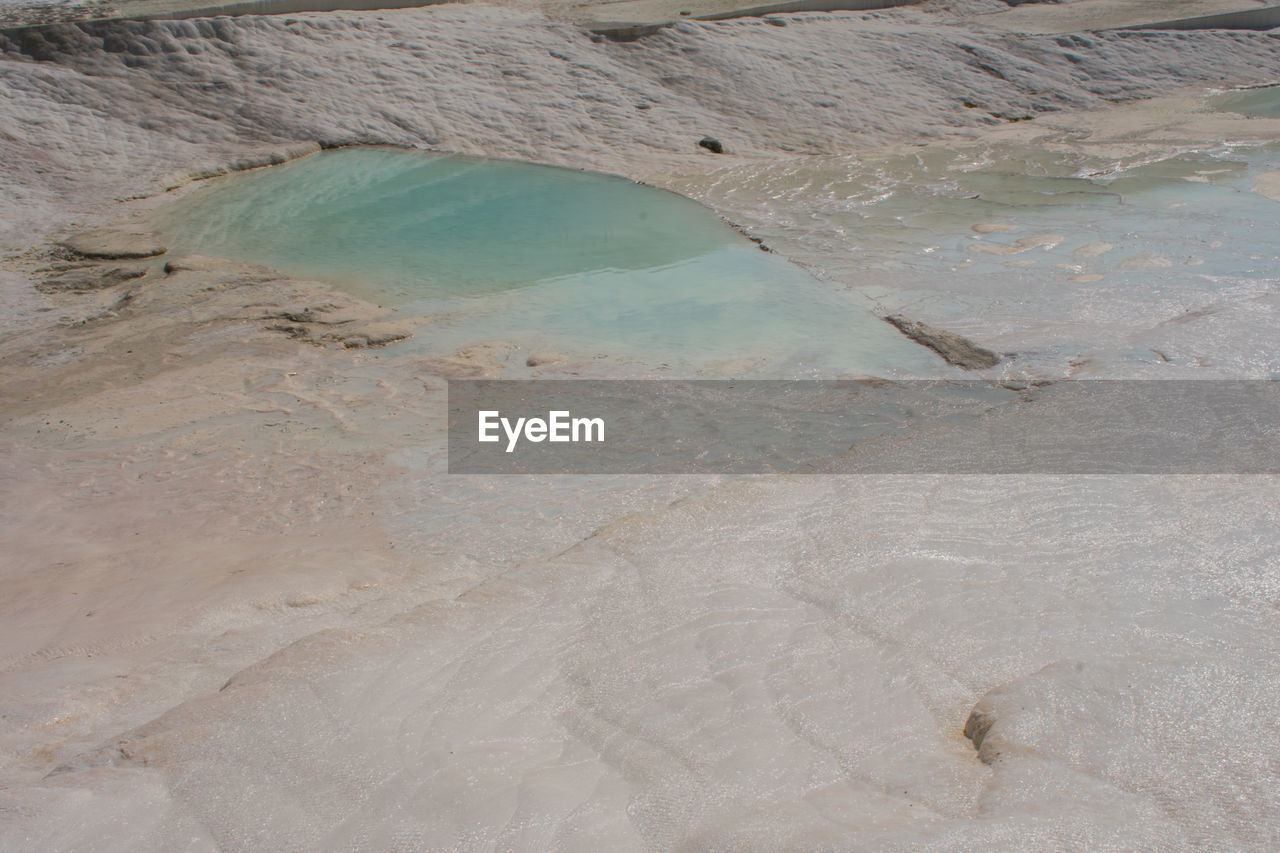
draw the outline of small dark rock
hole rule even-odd
[[[723,145],[718,139],[711,137],[705,137],[698,141],[699,146],[713,153],[718,154],[724,153]]]
[[[563,354],[555,352],[538,352],[529,355],[526,361],[526,366],[532,368],[547,365],[551,365],[563,362],[567,360],[567,356]]]

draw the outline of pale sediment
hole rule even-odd
[[[6,274],[24,324],[0,339],[4,425],[0,497],[7,595],[0,607],[1,846],[260,849],[264,847],[698,849],[1125,847],[1271,849],[1276,838],[1275,713],[1280,695],[1274,618],[1275,484],[1268,478],[825,478],[686,483],[444,478],[438,453],[446,379],[584,369],[554,353],[491,340],[446,356],[364,352],[403,333],[369,304],[261,267],[190,257],[91,262],[50,253],[46,241],[105,220],[139,221],[163,196],[116,204],[178,183],[174,175],[265,163],[324,144],[389,143],[603,169],[671,185],[675,172],[985,133],[1008,117],[1094,107],[1183,85],[1258,80],[1280,74],[1275,38],[1256,34],[1134,34],[1015,39],[846,16],[675,27],[641,42],[611,45],[526,12],[482,8],[62,27],[4,36],[0,215]],[[1089,127],[1119,145],[1194,137],[1168,110],[1144,123],[1112,110]],[[889,320],[964,367],[992,367],[996,352],[900,316]],[[1007,132],[1077,139],[1080,126],[1060,115]],[[707,134],[725,141],[726,156],[697,148]],[[982,760],[961,736],[969,712]]]
[[[1280,170],[1276,170],[1258,176],[1254,179],[1256,188],[1258,192],[1270,198],[1280,201]]]
[[[63,246],[74,254],[89,259],[142,259],[164,254],[168,249],[160,242],[158,235],[137,231],[113,230],[104,229],[75,235],[63,241]]]

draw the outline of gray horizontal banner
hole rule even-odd
[[[764,473],[1129,474],[1223,474],[1280,473],[1280,383],[1269,381],[1069,381],[1023,386],[981,381],[824,380],[820,381],[528,380],[449,381],[449,472],[460,474],[756,474]]]

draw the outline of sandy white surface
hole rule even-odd
[[[1275,137],[1275,123],[1205,112],[1203,87],[1262,82],[1280,74],[1275,37],[1248,32],[1009,38],[938,25],[836,15],[679,26],[639,43],[607,43],[528,11],[479,7],[71,28],[6,39],[0,66],[0,240],[2,244],[0,571],[0,848],[73,850],[446,849],[981,849],[1272,850],[1280,841],[1277,498],[1274,477],[1212,477],[448,478],[439,449],[446,376],[564,376],[599,364],[529,369],[519,341],[481,341],[461,352],[403,354],[313,346],[265,329],[275,317],[327,299],[368,311],[331,288],[215,260],[164,275],[160,257],[128,291],[49,292],[50,241],[75,228],[145,217],[183,176],[304,144],[394,143],[613,171],[688,190],[731,218],[775,228],[814,267],[836,255],[806,221],[797,159],[997,139],[1125,153]],[[1214,292],[1213,308],[1175,326],[1210,374],[1253,353],[1273,359],[1274,286]],[[1055,328],[976,310],[961,318],[963,332],[1021,349]],[[746,188],[786,180],[770,220],[721,171]],[[975,709],[987,728],[979,750],[963,730]],[[730,151],[719,159],[695,146],[708,133]],[[1085,327],[1080,350],[1115,348]],[[1168,94],[1130,107],[1112,101]]]

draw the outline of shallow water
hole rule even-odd
[[[1238,113],[1249,116],[1275,118],[1280,117],[1280,86],[1270,86],[1261,88],[1221,95],[1213,100],[1215,108],[1225,111]]]
[[[1280,366],[1268,347],[1280,259],[1272,234],[1277,202],[1253,191],[1252,176],[1280,166],[1277,146],[1226,146],[1119,157],[1030,145],[945,146],[870,159],[805,157],[788,164],[747,164],[671,182],[673,188],[728,212],[795,263],[762,252],[706,209],[670,193],[599,175],[522,164],[376,149],[347,149],[216,182],[169,209],[161,223],[178,249],[250,260],[341,285],[407,316],[430,316],[430,325],[406,348],[448,353],[479,341],[506,340],[526,350],[554,350],[594,361],[595,375],[932,376],[948,369],[932,354],[908,343],[874,316],[898,311],[975,337],[992,348],[1018,353],[1020,370],[1052,375],[1147,376],[1209,368],[1234,377],[1270,377]],[[1226,314],[1236,320],[1229,335],[1216,328]],[[1200,325],[1192,335],[1185,328],[1188,316]]]
[[[298,276],[336,283],[406,316],[429,316],[429,327],[411,347],[447,351],[483,340],[506,339],[530,350],[550,348],[592,358],[620,359],[633,369],[780,375],[927,372],[938,367],[936,358],[907,341],[871,313],[865,298],[825,285],[781,257],[764,252],[703,207],[671,193],[612,177],[505,161],[488,161],[383,149],[345,149],[226,179],[187,197],[165,213],[160,226],[178,250],[259,262]]]
[[[1271,348],[1270,322],[1252,323],[1273,313],[1280,256],[1273,236],[1278,203],[1254,191],[1253,176],[1280,167],[1280,151],[1274,146],[1247,148],[1227,146],[1120,157],[1090,153],[1087,148],[1059,152],[1031,144],[946,147],[877,158],[807,158],[782,166],[745,165],[675,182],[674,188],[728,210],[783,252],[876,301],[883,311],[900,311],[974,336],[1007,352],[1016,350],[1024,366],[1057,376],[1086,359],[1103,376],[1147,375],[1152,366],[1194,369],[1211,365],[1232,376],[1266,376],[1280,368]],[[1238,314],[1230,340],[1208,327],[1186,336],[1175,329],[1193,312]]]

